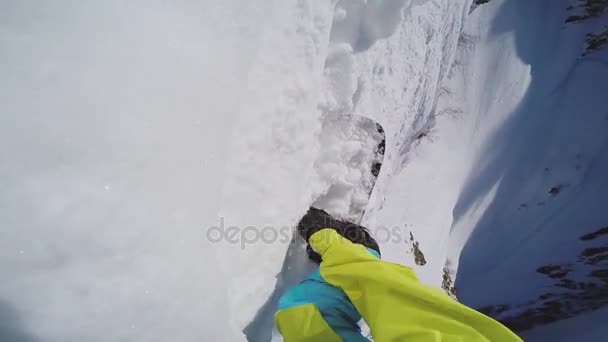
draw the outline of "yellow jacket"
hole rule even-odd
[[[478,312],[459,303],[440,290],[420,283],[412,269],[401,265],[383,261],[375,257],[362,245],[354,244],[341,236],[334,229],[323,229],[312,235],[309,241],[310,245],[321,255],[320,273],[323,280],[343,291],[369,326],[374,340],[380,342],[404,341],[411,342],[477,342],[488,341],[509,342],[522,341],[519,337],[498,322]],[[334,333],[315,309],[309,305],[302,306],[278,312],[275,317],[276,324],[286,341],[340,341],[339,337]]]

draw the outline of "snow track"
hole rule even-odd
[[[369,165],[370,156],[362,155],[353,160],[354,152],[359,154],[372,151],[378,140],[352,136],[352,113],[377,120],[386,128],[386,156],[378,182],[394,178],[405,162],[405,151],[417,145],[420,129],[432,127],[433,113],[440,84],[450,67],[441,64],[453,61],[460,28],[469,3],[449,4],[436,1],[421,2],[407,1],[391,1],[383,3],[372,1],[367,3],[374,11],[363,13],[363,2],[338,2],[331,35],[332,43],[324,67],[325,94],[319,106],[323,114],[321,120],[323,129],[319,136],[323,149],[316,163],[317,178],[312,178],[319,188],[312,193],[316,204],[339,216],[346,217],[363,209],[368,211],[364,218],[372,230],[382,234],[384,226],[395,232],[393,236],[380,236],[383,252],[390,260],[418,267],[409,244],[409,230],[402,226],[404,219],[402,210],[383,211],[382,205],[398,206],[403,196],[383,198],[373,197],[385,193],[389,185],[385,183],[382,190],[372,192],[373,203],[367,204],[367,194],[364,190],[358,195],[350,190],[354,184],[360,183],[360,174],[366,170],[359,165]],[[250,341],[266,341],[270,336],[272,308],[285,288],[305,276],[306,255],[301,244],[291,243],[273,293],[245,331]],[[439,286],[445,259],[445,252],[438,255],[430,254],[431,267],[427,273],[422,272],[423,279]],[[410,138],[402,138],[407,122],[418,123],[405,134]],[[380,20],[379,13],[389,13],[393,16],[387,20]],[[430,239],[435,238],[438,232],[430,232],[426,235]],[[416,71],[415,75],[406,74],[405,70]],[[348,180],[354,173],[356,181]],[[389,186],[397,186],[401,179]],[[444,236],[444,247],[447,241]]]
[[[446,258],[447,230],[451,222],[449,202],[448,198],[438,195],[446,185],[433,173],[450,171],[449,166],[438,170],[425,155],[425,149],[438,139],[434,126],[438,116],[437,101],[443,91],[442,84],[446,80],[455,57],[458,40],[468,12],[470,1],[427,1],[411,3],[403,9],[403,19],[396,29],[395,33],[385,40],[380,41],[364,53],[356,55],[356,70],[361,90],[353,113],[360,114],[366,113],[385,127],[387,139],[385,160],[382,173],[377,182],[364,222],[372,231],[383,232],[390,231],[389,235],[384,234],[380,241],[385,259],[414,267],[423,281],[440,287]],[[418,265],[410,247],[410,232],[414,237],[428,261],[424,266]]]

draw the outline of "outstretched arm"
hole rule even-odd
[[[330,284],[342,289],[370,327],[374,339],[380,341],[410,341],[414,342],[445,341],[455,342],[460,341],[484,342],[490,341],[518,342],[522,340],[499,323],[488,317],[459,303],[440,290],[420,283],[411,268],[378,259],[368,252],[364,246],[353,243],[341,236],[334,229],[323,229],[312,234],[308,243],[323,257],[320,267],[321,276]]]

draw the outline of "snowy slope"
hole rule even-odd
[[[473,0],[362,0],[249,2],[234,0],[168,3],[163,1],[83,3],[59,0],[51,5],[40,1],[2,2],[0,13],[0,175],[0,270],[5,277],[0,284],[0,340],[49,341],[129,341],[272,340],[272,316],[279,295],[311,270],[301,240],[292,240],[292,227],[313,202],[340,217],[365,213],[363,220],[381,244],[383,258],[413,267],[423,282],[449,290],[457,268],[459,299],[517,324],[535,317],[547,323],[546,311],[528,311],[558,298],[581,310],[561,310],[558,319],[591,309],[591,301],[578,298],[590,288],[605,289],[605,253],[606,239],[607,212],[601,210],[607,192],[606,49],[584,55],[589,32],[603,32],[605,17],[563,22],[579,8],[566,9],[573,1],[492,0],[469,13]],[[386,134],[386,153],[371,198],[366,198],[373,181],[365,167],[377,161],[377,121]],[[534,330],[529,338],[543,341],[543,330]],[[563,325],[591,322],[581,316]]]
[[[502,1],[494,0],[477,8],[466,20],[464,30],[458,39],[458,51],[451,61],[439,65],[449,65],[449,75],[437,87],[425,89],[415,97],[429,113],[413,121],[404,120],[404,129],[392,137],[405,140],[395,158],[395,143],[387,140],[388,163],[400,162],[380,178],[367,219],[371,227],[393,227],[404,224],[419,245],[399,250],[398,244],[389,245],[390,259],[407,264],[415,263],[423,281],[436,285],[458,269],[457,291],[460,300],[500,319],[518,331],[600,307],[606,302],[605,265],[605,229],[608,219],[602,206],[605,202],[607,165],[606,104],[606,49],[588,50],[590,35],[605,31],[606,16],[591,17],[575,24],[565,22],[580,9],[572,1],[550,2]],[[392,38],[387,41],[385,59],[375,58],[378,85],[361,93],[359,103],[364,104],[367,96],[371,104],[383,109],[385,104],[409,114],[418,112],[405,104],[393,105],[395,99],[404,100],[409,89],[407,81],[392,82],[394,70],[400,70],[399,77],[416,75],[414,70],[395,67],[416,53],[397,54]],[[425,66],[427,78],[438,70]],[[379,119],[390,132],[391,124]],[[416,83],[421,88],[426,78]]]
[[[234,276],[250,266],[231,267],[230,259],[237,253],[242,260],[270,260],[269,265],[254,272],[271,279],[280,265],[283,248],[260,255],[250,249],[255,259],[240,250],[222,249],[208,236],[208,228],[216,224],[221,206],[232,224],[244,216],[249,224],[258,224],[278,211],[294,221],[310,202],[303,191],[316,148],[312,138],[321,125],[315,113],[333,9],[331,2],[286,1],[259,3],[221,0],[200,4],[188,3],[103,1],[96,3],[72,2],[3,2],[0,12],[0,101],[4,110],[0,116],[1,179],[0,208],[0,271],[6,275],[0,286],[0,341],[15,336],[23,340],[68,341],[158,341],[243,340],[238,307],[233,312],[230,301],[242,299],[232,288],[257,290],[255,276],[242,279]],[[260,212],[248,203],[258,200],[260,193],[282,204]],[[259,292],[241,314],[246,315],[265,299]],[[280,149],[293,160],[273,161],[270,149]],[[271,190],[260,189],[257,195],[250,189],[261,184],[249,180],[264,177]],[[220,202],[224,188],[224,200],[238,207],[238,216]],[[229,190],[240,177],[236,194]]]
[[[457,284],[460,300],[500,318],[517,331],[598,308],[607,303],[604,250],[607,243],[603,235],[584,237],[608,225],[608,216],[602,205],[606,202],[608,163],[607,155],[608,139],[606,132],[608,102],[605,95],[608,84],[605,49],[588,55],[585,35],[603,30],[608,17],[594,18],[575,25],[564,22],[576,9],[568,10],[571,1],[529,3],[525,1],[493,1],[476,9],[467,23],[465,34],[470,46],[464,54],[461,79],[452,87],[465,90],[464,96],[457,92],[454,97],[465,97],[463,111],[476,117],[473,133],[463,138],[482,142],[481,148],[474,157],[454,209],[451,236],[451,253],[460,253]],[[502,121],[496,130],[480,138],[497,119]]]
[[[606,334],[606,327],[605,323],[608,316],[608,310],[604,308],[599,310],[583,314],[573,318],[546,325],[526,332],[522,334],[522,338],[526,341],[531,342],[539,342],[550,341],[554,342],[581,341],[587,341],[592,342],[605,340]]]
[[[336,10],[334,1],[286,1],[251,4],[239,1],[215,1],[200,5],[154,2],[145,4],[110,2],[95,4],[59,2],[51,6],[35,2],[5,4],[1,16],[2,105],[7,109],[2,116],[2,189],[0,218],[3,224],[1,270],[11,278],[0,285],[2,304],[2,335],[53,341],[90,340],[241,340],[241,332],[272,291],[291,237],[291,227],[308,207],[342,181],[354,182],[350,169],[337,168],[341,176],[335,175],[322,157],[333,149],[320,147],[322,130],[342,115],[351,114],[358,89],[354,55],[390,36],[401,24],[401,32],[428,18],[421,8],[412,13],[423,1],[347,2]],[[361,139],[356,146],[338,146],[348,156],[355,149],[377,145],[377,140]],[[365,200],[354,192],[345,203],[331,203],[335,209],[354,203],[363,208]],[[267,225],[280,234],[266,242],[260,232]],[[331,28],[341,20],[346,23],[342,36]],[[427,30],[440,21],[431,15]],[[231,225],[237,228],[237,235],[227,234]],[[421,42],[416,36],[410,50]]]
[[[202,229],[215,222],[225,165],[225,143],[232,129],[239,103],[235,101],[246,89],[241,77],[248,70],[262,18],[259,8],[234,1],[218,1],[208,5],[128,2],[19,1],[2,3],[0,14],[0,100],[3,109],[0,119],[0,188],[0,271],[4,276],[0,288],[0,340],[55,341],[150,341],[215,339],[231,335],[224,286],[228,281],[218,264]]]
[[[421,152],[429,142],[434,140],[433,128],[437,119],[436,108],[442,84],[446,80],[455,57],[459,34],[463,27],[470,5],[470,1],[428,1],[412,7],[404,12],[404,19],[394,34],[385,41],[377,43],[368,52],[357,55],[357,72],[360,88],[354,112],[374,118],[384,126],[387,133],[387,155],[364,221],[380,241],[385,259],[414,267],[422,281],[437,286],[441,285],[450,219],[449,215],[443,214],[449,211],[449,198],[437,195],[441,183],[429,173],[424,161],[427,153]]]
[[[408,151],[419,143],[416,138],[421,130],[431,126],[440,83],[446,78],[456,52],[458,37],[469,9],[470,2],[418,1],[414,2],[402,1],[381,2],[375,1],[342,1],[337,4],[331,33],[330,52],[325,67],[326,98],[320,103],[324,121],[336,116],[351,113],[376,120],[384,128],[386,135],[386,153],[380,173],[363,221],[381,244],[383,258],[416,267],[423,281],[437,286],[441,286],[446,248],[432,245],[437,237],[446,245],[449,220],[442,226],[437,224],[434,231],[415,230],[403,224],[409,222],[411,211],[399,205],[409,199],[415,201],[403,187],[412,183],[405,183],[406,175],[401,173],[407,163]],[[281,291],[306,275],[305,254],[295,244],[287,251],[282,270],[273,286],[261,283],[256,293],[270,294],[269,289],[274,291],[245,330],[250,340],[261,341],[269,339],[274,305]],[[411,230],[422,245],[433,246],[423,268],[417,265],[413,244],[418,240],[410,241]],[[320,172],[312,181],[326,183],[327,174]],[[340,217],[340,205],[332,205],[328,211]],[[236,307],[241,309],[253,300],[244,297]],[[322,187],[320,192],[312,193],[314,199],[326,192]],[[324,162],[322,156],[317,165]]]
[[[606,49],[590,50],[590,38],[597,37],[606,29],[606,16],[590,17],[573,24],[571,18],[584,10],[578,2],[535,2],[495,0],[479,7],[467,18],[468,4],[425,3],[409,9],[393,35],[355,56],[358,87],[353,97],[354,113],[370,116],[382,124],[387,132],[387,156],[364,221],[384,241],[383,248],[386,259],[414,266],[423,281],[450,289],[450,278],[458,267],[458,293],[461,301],[495,316],[519,331],[537,325],[572,316],[604,305],[606,300],[605,267],[605,229],[608,219],[602,206],[606,201],[606,120]],[[459,14],[467,20],[461,35],[462,21],[457,19]]]

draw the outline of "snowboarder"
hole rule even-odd
[[[320,266],[302,282],[289,290],[281,297],[275,319],[275,325],[286,341],[369,341],[361,332],[358,323],[362,317],[369,326],[373,340],[378,341],[410,341],[414,342],[447,341],[498,341],[503,342],[522,341],[519,337],[498,322],[456,301],[440,290],[420,283],[411,268],[381,260],[379,246],[366,229],[362,226],[334,219],[323,210],[311,208],[298,224],[298,232],[310,244],[309,256],[314,260],[320,260]]]

